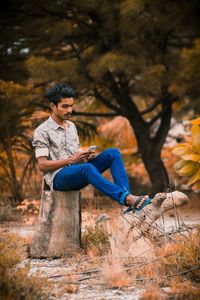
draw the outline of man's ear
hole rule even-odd
[[[56,106],[52,101],[50,104],[50,108],[53,110],[55,110]]]

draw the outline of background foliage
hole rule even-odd
[[[198,118],[192,121],[191,120],[192,127],[191,132],[192,130],[192,138],[190,142],[180,144],[176,146],[173,152],[180,158],[178,162],[176,163],[175,168],[180,176],[185,176],[189,177],[189,180],[187,184],[190,186],[192,185],[194,190],[200,190],[200,118]]]

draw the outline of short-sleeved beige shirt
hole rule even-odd
[[[66,129],[60,126],[53,120],[51,115],[47,120],[37,127],[34,133],[34,136],[32,144],[35,148],[35,152],[36,158],[44,156],[47,156],[49,160],[61,160],[66,158],[75,153],[80,149],[80,145],[76,127],[73,122],[67,120],[65,121],[66,125]],[[53,179],[56,174],[63,168],[60,168],[54,171],[43,173],[46,182],[53,190]]]

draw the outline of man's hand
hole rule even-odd
[[[77,152],[73,155],[67,157],[67,158],[60,160],[49,160],[48,157],[38,157],[38,163],[40,171],[45,172],[53,171],[63,167],[65,167],[71,164],[74,164],[87,161],[91,154],[91,152],[87,150],[88,151],[81,151]]]
[[[45,172],[53,171],[63,167],[65,167],[71,164],[74,164],[82,162],[86,162],[92,159],[94,159],[95,155],[95,151],[91,151],[85,150],[87,151],[79,151],[72,155],[67,157],[67,158],[60,160],[49,160],[47,156],[37,158],[40,171]]]
[[[90,150],[90,154],[88,158],[87,159],[88,161],[94,159],[96,157],[95,150],[91,151]]]
[[[73,155],[69,157],[70,164],[73,164],[87,161],[90,156],[91,156],[91,152],[87,150],[85,151],[79,151],[74,154]]]

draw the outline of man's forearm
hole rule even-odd
[[[46,172],[51,171],[53,171],[66,166],[70,164],[71,164],[71,160],[69,156],[68,158],[61,160],[48,160],[48,159],[43,157],[39,157],[38,159],[38,163],[40,171]]]
[[[72,164],[83,162],[88,159],[91,155],[91,152],[87,150],[85,151],[77,152],[72,155],[67,157],[66,159],[60,160],[47,160],[49,159],[45,156],[41,157],[38,157],[38,163],[40,171],[46,172],[51,171],[53,171],[66,166]]]

